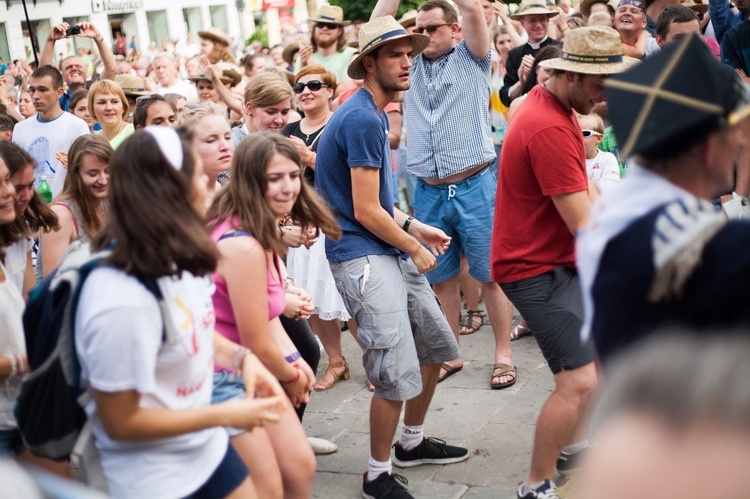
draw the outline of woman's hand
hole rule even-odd
[[[301,368],[300,364],[305,362],[300,359],[296,362],[298,375],[293,383],[283,383],[282,386],[294,407],[297,408],[303,403],[309,403],[309,396],[314,380],[314,375],[311,382],[309,379],[306,371]]]
[[[238,428],[243,428],[249,430],[255,427],[263,427],[266,423],[270,423],[278,421],[284,404],[283,395],[277,394],[273,396],[261,398],[247,398],[243,399],[235,398],[219,404],[223,413],[223,425]]]
[[[56,159],[60,162],[65,169],[69,168],[68,167],[68,153],[64,151],[60,151],[62,152],[57,152],[55,155]]]
[[[305,165],[309,165],[311,159],[314,153],[306,145],[304,141],[299,138],[295,136],[290,136],[289,138],[295,147]]]
[[[254,354],[246,354],[242,361],[241,370],[246,392],[248,398],[261,397],[259,398],[272,397],[278,395],[284,395],[284,391],[281,387],[278,381]]]
[[[295,225],[285,225],[280,228],[282,236],[281,237],[283,243],[288,247],[293,248],[297,248],[305,244],[308,238],[307,231],[302,227]]]
[[[314,312],[314,306],[311,297],[307,296],[304,290],[291,286],[287,288],[287,293],[285,294],[286,304],[283,314],[286,317],[297,320],[306,319]]]

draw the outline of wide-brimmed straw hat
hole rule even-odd
[[[142,78],[138,76],[127,74],[123,74],[121,75],[115,75],[114,81],[122,88],[123,92],[126,96],[139,96],[150,95],[154,92],[147,91]]]
[[[241,74],[229,63],[219,63],[210,66],[214,73],[223,84],[231,84],[232,87],[237,85],[241,80]],[[200,74],[200,75],[193,77],[187,79],[193,82],[196,82],[200,80],[205,80],[210,81],[208,77],[204,74]]]
[[[341,26],[348,26],[352,21],[342,19],[345,18],[342,7],[325,4],[318,8],[317,17],[309,19],[312,22],[316,22],[334,24]]]
[[[516,20],[520,20],[527,15],[545,15],[549,18],[555,17],[560,13],[557,10],[553,11],[548,10],[544,0],[523,0],[520,5],[517,12],[511,16],[511,19]]]
[[[607,0],[583,0],[581,3],[579,8],[581,13],[585,15],[588,18],[591,14],[591,6],[596,3],[602,3],[608,6],[608,10],[613,11],[616,9],[610,4],[609,4]]]
[[[677,42],[667,45],[660,51],[631,70],[607,79],[604,84],[610,117],[621,154],[625,157],[634,154],[658,151],[662,146],[677,141],[689,131],[703,126],[711,119],[722,118],[731,126],[750,116],[750,100],[747,87],[737,78],[732,69],[719,63],[710,52],[699,33],[694,33]],[[693,144],[685,142],[685,151]]]
[[[684,0],[682,5],[689,8],[698,14],[705,14],[708,9],[708,4],[702,3],[697,3],[693,0]]]
[[[404,13],[398,21],[404,28],[408,28],[416,24],[417,10],[411,10]]]
[[[290,65],[294,65],[294,58],[300,49],[299,45],[296,43],[292,43],[285,47],[282,53],[282,57],[285,62]]]
[[[347,72],[349,77],[353,79],[364,79],[366,72],[362,64],[363,57],[384,44],[396,40],[407,38],[411,40],[413,50],[412,55],[416,56],[425,49],[431,40],[428,36],[420,34],[408,34],[403,26],[391,16],[384,16],[372,20],[361,27],[359,33],[359,49],[360,53],[350,64]]]
[[[638,59],[623,55],[621,38],[618,32],[611,28],[595,26],[569,30],[566,34],[562,50],[561,57],[543,61],[538,64],[543,68],[556,69],[585,74],[614,74],[622,72],[638,62]]]
[[[208,39],[217,43],[228,46],[228,41],[226,35],[223,31],[219,29],[214,27],[210,27],[204,31],[198,31],[198,37]]]

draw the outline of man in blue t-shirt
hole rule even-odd
[[[363,491],[366,497],[411,497],[392,473],[390,450],[403,403],[407,401],[401,436],[395,446],[394,464],[403,468],[429,463],[446,464],[468,459],[468,450],[446,444],[441,440],[424,437],[424,419],[435,389],[441,365],[460,356],[458,346],[436,298],[423,274],[437,265],[435,256],[444,252],[451,241],[442,230],[426,225],[394,208],[392,203],[391,166],[388,132],[389,124],[383,109],[399,91],[408,89],[412,58],[430,42],[428,36],[408,34],[392,16],[373,18],[359,32],[360,54],[349,66],[347,74],[354,79],[364,79],[363,85],[331,118],[320,140],[317,152],[316,186],[333,209],[344,234],[339,241],[326,240],[326,252],[336,284],[350,313],[359,325],[358,336],[364,348],[363,360],[368,379],[376,387],[370,410],[371,453],[368,472],[364,475]]]

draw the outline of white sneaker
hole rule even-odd
[[[314,452],[315,455],[326,455],[334,453],[337,451],[337,445],[329,441],[319,438],[307,437],[308,442]]]

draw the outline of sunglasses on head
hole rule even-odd
[[[319,91],[322,88],[327,88],[330,86],[327,84],[325,84],[318,80],[312,80],[306,83],[299,82],[293,85],[293,91],[297,94],[301,94],[304,90],[306,86],[308,88],[313,92]]]
[[[156,94],[152,94],[150,95],[146,95],[137,97],[136,99],[136,103],[153,100],[164,100],[162,95]]]
[[[632,5],[635,7],[645,11],[645,7],[644,3],[639,0],[621,0],[618,4],[618,9],[620,6],[627,5]]]
[[[423,34],[426,31],[431,34],[437,31],[440,27],[448,25],[450,23],[443,23],[439,24],[429,25],[425,27],[417,27],[414,31],[419,34]]]
[[[326,28],[330,30],[334,30],[340,27],[339,25],[330,23],[322,23],[318,22],[315,26],[316,28],[321,29]]]
[[[588,138],[592,136],[598,136],[602,135],[602,134],[596,131],[590,130],[582,130],[582,134],[583,138]]]

